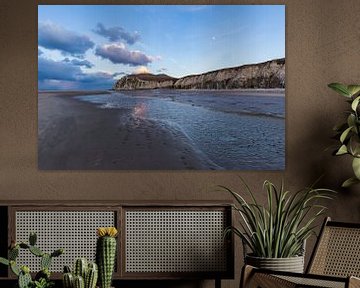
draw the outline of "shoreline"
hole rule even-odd
[[[206,91],[213,92],[235,92],[240,94],[239,97],[243,94],[256,94],[256,96],[265,96],[270,94],[270,96],[276,96],[285,97],[285,88],[266,88],[242,89],[174,89],[161,88],[157,89],[129,89],[107,90],[48,90],[38,91],[39,95],[49,96],[53,95],[58,96],[74,96],[95,95],[108,94],[120,92],[139,91],[154,91],[158,90],[169,91],[173,91],[206,92]]]
[[[216,170],[220,168],[213,165],[195,151],[191,144],[181,132],[172,129],[156,122],[136,117],[131,109],[99,109],[94,105],[67,96],[77,96],[80,91],[73,91],[69,93],[50,93],[53,97],[47,97],[49,93],[39,93],[38,140],[38,169],[43,170]],[[81,95],[89,95],[85,91],[81,91]]]
[[[48,96],[52,95],[59,96],[77,96],[90,95],[109,94],[112,92],[108,90],[41,90],[43,91],[38,91],[38,95]]]

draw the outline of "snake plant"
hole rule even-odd
[[[266,205],[261,205],[256,199],[254,194],[242,178],[245,192],[250,197],[251,201],[247,201],[243,196],[231,189],[224,186],[220,186],[221,189],[230,193],[234,198],[236,203],[232,206],[240,215],[239,227],[232,226],[225,229],[225,234],[232,232],[241,238],[244,244],[248,246],[252,253],[252,256],[270,258],[285,258],[297,256],[302,254],[303,246],[304,242],[313,234],[316,227],[316,221],[318,217],[324,214],[326,207],[318,204],[318,200],[327,199],[331,199],[334,191],[327,189],[322,189],[306,188],[294,193],[285,190],[282,182],[279,189],[272,183],[266,179],[263,185],[267,195],[267,201]]]
[[[347,113],[347,118],[345,122],[338,125],[334,127],[334,131],[336,131],[340,144],[334,152],[335,155],[344,155],[348,154],[353,158],[352,163],[352,167],[354,176],[346,180],[342,185],[344,187],[348,187],[354,184],[360,183],[360,109],[359,105],[360,99],[360,85],[346,85],[338,83],[332,83],[327,86],[339,94],[347,98],[347,102],[351,105],[350,109]]]

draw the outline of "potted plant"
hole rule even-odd
[[[51,264],[54,257],[58,257],[64,253],[64,249],[58,249],[50,253],[46,253],[41,250],[36,244],[37,240],[37,235],[34,233],[30,233],[29,239],[29,243],[22,242],[16,243],[17,242],[12,242],[8,252],[8,259],[6,258],[0,257],[0,263],[5,265],[10,266],[11,271],[18,277],[18,288],[49,288],[54,286],[54,282],[50,280],[51,273],[49,269]],[[19,265],[16,261],[20,253],[20,249],[27,250],[35,256],[40,258],[40,266],[41,270],[36,274],[33,280],[30,272],[30,268],[25,265]]]
[[[347,98],[347,102],[350,104],[351,108],[347,113],[347,118],[345,122],[338,125],[334,127],[335,132],[336,131],[340,144],[334,152],[334,155],[350,155],[352,158],[352,168],[354,173],[354,177],[352,177],[343,182],[342,187],[348,187],[354,184],[360,183],[360,110],[359,106],[360,96],[360,85],[346,85],[338,83],[332,83],[327,86],[329,87],[341,95]]]
[[[252,201],[246,201],[244,197],[231,189],[224,186],[220,187],[230,193],[234,198],[236,202],[233,206],[240,216],[239,227],[232,226],[226,229],[226,234],[232,232],[242,240],[244,247],[247,247],[250,253],[244,255],[245,263],[253,266],[272,270],[296,272],[303,273],[304,263],[304,248],[305,242],[314,232],[316,219],[324,213],[326,207],[317,203],[320,199],[331,199],[331,195],[334,191],[327,189],[322,189],[306,188],[294,193],[285,190],[283,185],[278,189],[274,184],[267,180],[263,184],[267,194],[267,202],[265,206],[260,204],[256,199],[253,192],[243,180],[246,192]]]
[[[72,288],[76,287],[89,288],[96,288],[96,285],[98,277],[98,268],[96,263],[90,262],[85,258],[81,257],[82,258],[77,258],[75,262],[74,261],[74,265],[73,272],[69,266],[64,266],[64,272],[62,278],[63,288]]]

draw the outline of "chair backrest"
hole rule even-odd
[[[326,218],[321,230],[321,232],[310,260],[307,273],[322,275],[337,276],[353,276],[360,277],[360,223],[351,223],[333,222],[330,218]]]

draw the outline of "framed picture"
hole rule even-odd
[[[283,170],[285,166],[285,5],[38,5],[38,169],[47,170]]]

